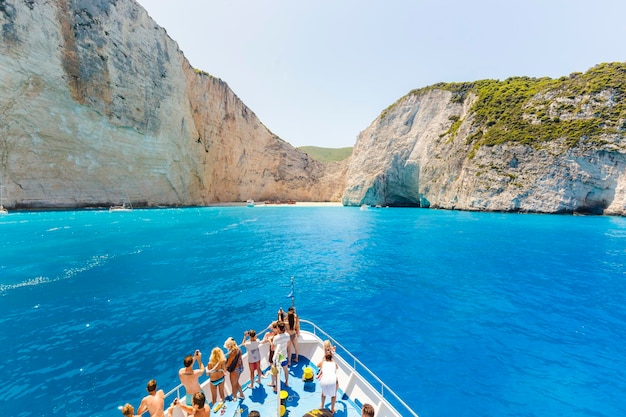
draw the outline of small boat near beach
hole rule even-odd
[[[253,199],[248,199],[246,202],[247,207],[254,207],[254,203],[255,204]]]
[[[111,212],[125,212],[132,211],[132,205],[129,201],[128,203],[124,200],[121,205],[110,206],[109,211]]]
[[[375,408],[375,417],[418,417],[417,413],[410,408],[398,395],[358,359],[326,332],[311,321],[300,319],[300,330],[297,363],[294,358],[289,368],[288,387],[284,384],[285,379],[280,366],[276,367],[280,372],[278,386],[275,392],[270,385],[270,378],[264,377],[261,384],[256,383],[251,390],[247,351],[243,356],[243,371],[239,377],[245,395],[243,399],[236,399],[216,404],[210,404],[212,411],[211,415],[223,417],[248,416],[249,411],[256,410],[264,417],[277,416],[301,417],[305,415],[332,416],[330,409],[330,398],[326,397],[325,410],[320,409],[321,387],[320,381],[312,376],[318,372],[316,364],[322,361],[325,353],[323,340],[329,340],[336,350],[332,357],[338,366],[337,373],[338,386],[334,416],[341,417],[360,416],[363,404],[369,403]],[[166,407],[173,403],[175,399],[183,402],[186,394],[182,383],[165,394]],[[261,368],[264,374],[269,374],[271,365],[268,361],[269,344],[261,344]],[[207,397],[207,402],[211,402],[209,378],[200,384]],[[182,409],[176,407],[172,408],[172,416],[184,416]],[[227,377],[225,389],[227,394],[233,392]]]

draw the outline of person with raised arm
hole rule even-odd
[[[193,395],[192,400],[192,406],[188,406],[184,404],[182,404],[176,400],[174,400],[173,406],[180,408],[188,414],[186,415],[192,415],[195,417],[209,417],[211,413],[211,409],[206,402],[206,398],[203,392],[198,392]]]
[[[288,380],[289,376],[287,354],[287,350],[290,338],[285,329],[285,322],[278,322],[277,326],[278,328],[278,333],[273,338],[273,342],[275,349],[274,358],[274,363],[277,372],[279,365],[283,368],[285,376],[285,386],[289,387]],[[277,387],[279,382],[277,381]],[[275,387],[274,391],[277,389]]]
[[[210,379],[210,388],[212,400],[212,405],[215,409],[217,405],[217,394],[218,388],[221,402],[225,402],[224,383],[225,379],[226,359],[223,351],[218,347],[214,347],[211,352],[210,358],[206,368],[206,372]]]
[[[300,325],[298,315],[296,314],[295,307],[292,306],[288,308],[287,318],[285,321],[287,328],[287,333],[289,334],[290,338],[288,346],[288,366],[292,365],[291,364],[292,353],[295,354],[294,362],[297,363],[299,354],[298,353],[298,338],[300,334]]]
[[[205,373],[205,368],[202,362],[201,352],[197,349],[193,355],[186,355],[183,361],[184,367],[179,369],[179,378],[186,391],[186,405],[192,406],[192,399],[194,394],[202,391],[199,381],[199,377]],[[194,362],[199,363],[199,368],[194,370],[193,367]]]
[[[260,342],[257,338],[255,330],[251,329],[251,330],[244,332],[244,336],[242,344],[246,349],[248,355],[248,359],[250,379],[250,389],[254,389],[254,377],[255,371],[258,375],[257,383],[261,385],[262,372],[261,367],[261,356],[259,346]],[[250,339],[246,340],[249,335]]]

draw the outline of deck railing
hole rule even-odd
[[[383,398],[396,407],[400,406],[406,411],[400,413],[404,416],[409,414],[415,417],[419,417],[402,399],[353,354],[325,331],[312,322],[304,319],[300,319],[300,325],[302,330],[307,330],[323,340],[327,339],[340,350],[339,354],[344,361],[351,361],[353,369],[357,372],[368,382],[374,387]],[[308,330],[309,326],[312,330]]]
[[[405,411],[400,414],[406,416],[410,415],[414,417],[419,417],[400,397],[379,378],[365,365],[347,349],[333,338],[330,334],[325,331],[312,322],[304,319],[300,319],[300,325],[302,330],[308,330],[316,336],[323,340],[327,339],[341,351],[337,352],[346,363],[350,361],[353,369],[364,379],[390,404],[397,408],[401,408]],[[175,398],[181,398],[181,390],[185,388],[180,383],[165,394],[165,406],[167,407],[172,401],[167,399],[175,394]]]

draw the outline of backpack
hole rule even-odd
[[[240,362],[241,352],[241,350],[238,350],[236,354],[234,355],[236,355],[231,362],[227,367],[227,371],[229,372],[233,372],[237,369]]]

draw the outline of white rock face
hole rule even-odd
[[[419,95],[409,95],[390,108],[359,135],[348,171],[346,186],[342,200],[345,205],[399,205],[468,210],[511,211],[553,213],[582,212],[626,215],[626,144],[624,138],[618,135],[604,137],[601,145],[581,141],[574,147],[567,145],[565,139],[555,139],[538,148],[512,143],[496,146],[482,146],[471,156],[471,148],[466,142],[472,120],[469,110],[475,98],[471,95],[462,102],[452,102],[452,92],[434,89]],[[455,119],[463,120],[454,139],[448,132]]]
[[[219,202],[272,199],[310,201],[339,201],[347,165],[324,165],[310,158],[270,132],[223,81],[193,69],[177,46],[134,0],[101,1],[85,0],[5,0],[0,6],[0,180],[5,188],[5,207],[72,207],[108,205],[120,202],[125,196],[136,205],[200,205]]]

